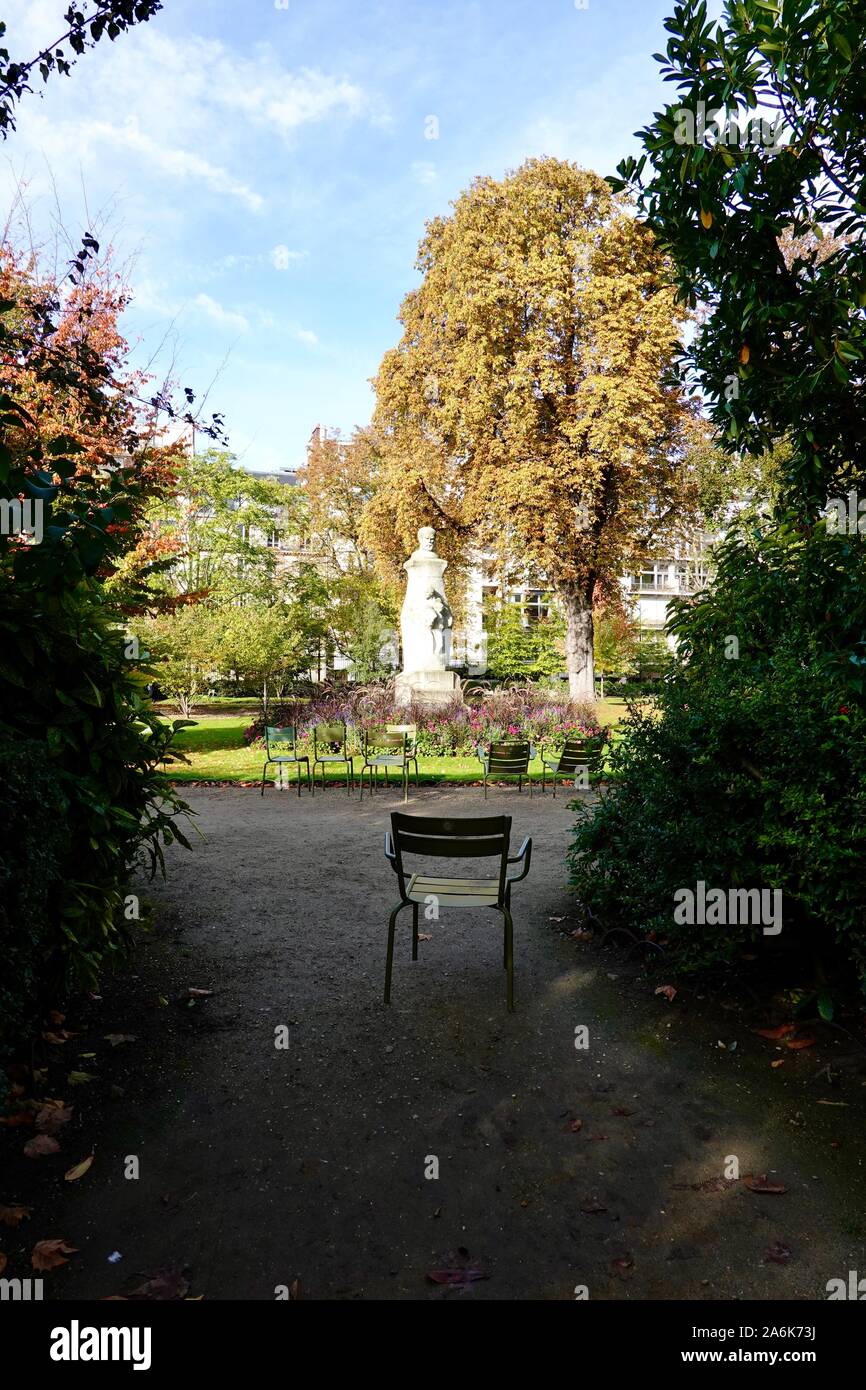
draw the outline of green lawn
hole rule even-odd
[[[224,781],[237,782],[260,780],[264,761],[264,751],[258,747],[250,748],[243,743],[243,732],[252,719],[235,715],[209,715],[196,720],[195,726],[181,730],[176,745],[189,759],[189,764],[170,764],[167,770],[173,779],[179,781]],[[421,781],[466,783],[480,780],[480,764],[475,757],[421,757],[418,762]],[[616,723],[626,713],[623,700],[611,699],[599,703],[599,717],[606,723]],[[328,781],[341,781],[341,772],[330,771],[325,774]],[[540,776],[542,764],[537,760],[532,765],[532,771]],[[358,756],[355,764],[356,776],[363,759]]]

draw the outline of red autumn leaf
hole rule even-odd
[[[750,1030],[756,1035],[771,1040],[778,1040],[787,1036],[795,1032],[795,1025],[790,1024],[782,1024],[774,1028],[764,1029],[756,1029]]]
[[[791,1039],[786,1043],[786,1047],[791,1050],[799,1050],[813,1046],[816,1042],[815,1036],[808,1036],[806,1037],[800,1037]]]
[[[60,1146],[55,1138],[46,1134],[39,1134],[25,1144],[23,1151],[26,1157],[33,1158],[59,1153]]]
[[[188,1292],[189,1283],[180,1269],[163,1268],[150,1275],[146,1281],[129,1295],[130,1300],[164,1301],[183,1300]]]
[[[676,996],[678,990],[670,984],[657,987],[654,991],[654,995],[663,995],[671,1003]]]
[[[743,1180],[747,1188],[754,1193],[762,1195],[781,1195],[787,1193],[788,1189],[785,1184],[771,1181],[767,1174],[758,1176],[746,1175]]]
[[[481,1280],[489,1279],[489,1275],[477,1268],[459,1268],[461,1269],[441,1270],[428,1272],[425,1277],[431,1282],[442,1285],[457,1286],[464,1285]]]
[[[2,1118],[1,1123],[10,1128],[33,1125],[34,1121],[34,1116],[32,1112],[28,1111],[22,1111]]]
[[[24,1219],[28,1219],[31,1213],[31,1208],[17,1205],[10,1206],[0,1205],[0,1223],[14,1229],[18,1227]]]
[[[31,1256],[31,1263],[33,1268],[40,1271],[49,1271],[61,1266],[68,1262],[64,1257],[76,1252],[78,1248],[69,1246],[63,1239],[50,1239],[40,1241],[34,1246]]]
[[[583,1124],[582,1118],[575,1118],[570,1124],[566,1126],[566,1132],[577,1133],[581,1131]]]
[[[792,1257],[792,1250],[780,1241],[776,1241],[773,1245],[769,1247],[764,1257],[765,1263],[768,1262],[783,1265],[787,1263]]]
[[[44,1101],[36,1116],[35,1122],[37,1130],[44,1134],[56,1135],[59,1131],[72,1117],[73,1107],[65,1105],[62,1101]]]

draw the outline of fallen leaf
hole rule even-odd
[[[791,1050],[799,1050],[813,1046],[816,1042],[816,1038],[812,1035],[807,1037],[800,1037],[787,1040],[786,1047]]]
[[[784,1065],[785,1059],[781,1058],[771,1061],[771,1068],[776,1069]]]
[[[678,990],[670,985],[664,985],[657,987],[654,991],[654,995],[663,995],[671,1003],[676,996]]]
[[[580,1211],[585,1214],[601,1214],[607,1212],[607,1207],[599,1202],[587,1201],[580,1205]]]
[[[0,1250],[0,1274],[2,1274],[6,1267],[7,1263],[7,1256]]]
[[[612,1110],[612,1115],[620,1117],[631,1117],[635,1112],[627,1107],[617,1107]]]
[[[846,1108],[849,1102],[825,1099],[819,1099],[816,1103],[823,1105],[842,1108]]]
[[[191,998],[202,998],[213,997],[214,990],[189,987],[187,991],[188,996]]]
[[[24,1219],[28,1219],[32,1211],[30,1207],[16,1205],[10,1206],[0,1205],[0,1223],[14,1229],[18,1227]]]
[[[438,1284],[455,1286],[468,1284],[476,1281],[488,1279],[490,1276],[479,1269],[473,1268],[461,1268],[457,1269],[433,1271],[426,1274],[426,1278],[431,1282]]]
[[[56,1010],[50,1010],[48,1016],[52,1024],[60,1026],[64,1023],[66,1015]]]
[[[566,1128],[566,1132],[577,1133],[581,1131],[583,1124],[582,1118],[577,1118],[570,1123]]]
[[[795,1025],[790,1024],[782,1024],[774,1028],[762,1029],[756,1029],[750,1030],[756,1035],[771,1040],[778,1040],[795,1033]]]
[[[62,1045],[78,1034],[67,1030],[61,1030],[59,1031],[43,1031],[41,1035],[44,1040],[53,1045]]]
[[[776,1241],[773,1245],[769,1247],[765,1255],[765,1262],[770,1262],[782,1265],[786,1264],[792,1257],[792,1250],[780,1241]]]
[[[298,1301],[301,1297],[301,1283],[300,1279],[295,1279],[289,1287],[289,1301]]]
[[[104,1035],[104,1039],[110,1043],[114,1048],[125,1043],[131,1043],[137,1041],[136,1035],[130,1035],[119,1033],[111,1033],[107,1035]]]
[[[87,1084],[93,1080],[98,1079],[95,1075],[82,1071],[69,1071],[67,1079],[69,1084],[73,1086]]]
[[[146,1281],[129,1295],[130,1300],[172,1301],[185,1299],[190,1284],[180,1269],[163,1268],[150,1275]]]
[[[62,1239],[50,1239],[40,1241],[34,1246],[31,1256],[31,1263],[33,1268],[40,1271],[50,1271],[69,1262],[63,1257],[77,1252],[77,1248],[69,1245]]]
[[[630,1270],[634,1267],[634,1259],[630,1255],[626,1255],[612,1260],[612,1268],[619,1273],[624,1273]]]
[[[56,1139],[46,1134],[39,1134],[25,1144],[23,1151],[26,1157],[33,1158],[58,1153],[61,1147]]]
[[[781,1195],[787,1193],[788,1189],[786,1185],[771,1181],[765,1173],[759,1176],[746,1175],[743,1179],[745,1186],[751,1191],[760,1195]]]
[[[94,1159],[94,1155],[92,1152],[88,1157],[83,1160],[66,1172],[65,1179],[68,1182],[76,1181],[84,1175],[90,1168]]]
[[[2,1118],[1,1123],[10,1128],[33,1125],[34,1121],[34,1116],[32,1112],[28,1111],[21,1111]]]
[[[432,935],[425,933],[419,933],[418,938],[419,942],[433,940]]]
[[[45,1134],[56,1135],[59,1131],[72,1117],[73,1107],[67,1106],[61,1101],[44,1101],[37,1113],[35,1120],[37,1130]]]

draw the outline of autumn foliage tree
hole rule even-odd
[[[422,522],[443,529],[444,554],[459,561],[475,538],[487,540],[535,572],[556,592],[566,617],[566,662],[573,696],[593,697],[593,602],[615,591],[618,579],[679,516],[686,493],[683,463],[686,407],[670,373],[679,334],[675,298],[657,242],[597,175],[565,161],[533,159],[501,181],[481,177],[456,201],[452,215],[431,221],[419,249],[420,287],[408,294],[400,310],[404,333],[398,346],[386,354],[378,374],[376,424],[384,445],[379,485],[366,517],[369,537],[405,556]]]

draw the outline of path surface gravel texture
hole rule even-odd
[[[271,1301],[287,1289],[305,1299],[477,1299],[514,1300],[752,1298],[825,1299],[827,1281],[866,1267],[861,1149],[863,1081],[855,1074],[840,1091],[818,1072],[827,1057],[792,1052],[776,1070],[769,1063],[783,1053],[739,1023],[736,1012],[681,981],[674,1002],[656,993],[665,971],[569,934],[580,920],[566,886],[565,856],[573,817],[568,800],[495,787],[488,801],[474,788],[412,791],[409,812],[452,815],[511,814],[513,844],[534,836],[532,874],[513,891],[517,1012],[507,1014],[500,919],[494,912],[453,910],[421,925],[420,959],[412,963],[409,911],[398,922],[391,1008],[382,1005],[387,922],[397,885],[383,854],[383,834],[400,800],[394,789],[360,801],[337,788],[313,796],[230,788],[190,791],[203,841],[170,851],[168,883],[142,886],[154,905],[155,933],[129,986],[129,1005],[107,990],[105,1026],[128,1030],[137,993],[157,1001],[134,1017],[135,1065],[102,1133],[92,1174],[64,1197],[57,1225],[80,1251],[51,1288],[53,1298],[102,1298],[159,1269],[186,1269],[193,1297]],[[189,986],[214,992],[184,1009],[174,1001]],[[124,1159],[139,1156],[140,1178],[124,1178]],[[288,1028],[289,1047],[275,1046],[279,1028]],[[727,1180],[733,1156],[741,1178]]]

